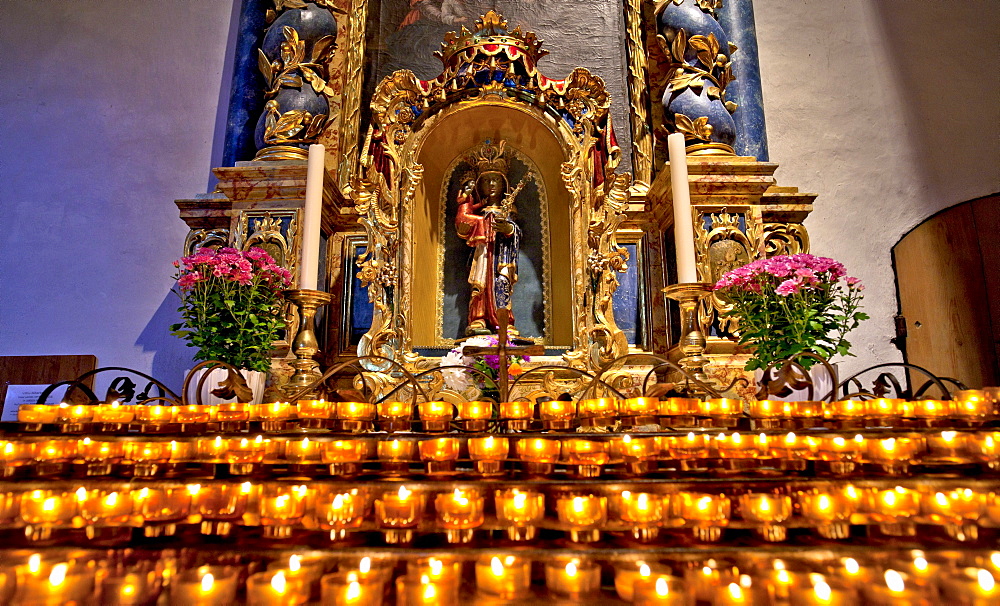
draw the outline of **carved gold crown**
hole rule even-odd
[[[487,173],[500,173],[506,176],[509,168],[509,161],[504,155],[505,141],[501,140],[495,144],[488,140],[486,140],[466,157],[469,164],[475,167],[476,174],[477,178]]]
[[[541,49],[542,41],[537,38],[534,32],[522,33],[519,26],[512,31],[508,29],[508,22],[502,15],[490,9],[485,15],[476,20],[474,31],[469,31],[464,25],[459,33],[449,32],[445,35],[440,50],[433,53],[447,65],[454,56],[461,52],[474,47],[484,47],[487,54],[494,55],[497,51],[490,47],[513,47],[522,53],[534,63],[549,52]]]

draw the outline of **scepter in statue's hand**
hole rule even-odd
[[[515,199],[526,183],[528,177],[526,176],[504,197],[497,209],[494,213],[496,216],[505,220],[508,219],[513,210]]]

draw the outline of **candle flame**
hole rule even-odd
[[[631,498],[631,492],[627,490],[623,491],[622,490],[621,496],[623,500],[630,500]]]
[[[886,505],[890,507],[896,505],[896,500],[895,493],[886,491],[888,492],[883,493],[883,500]]]
[[[728,591],[733,600],[743,600],[743,592],[741,587],[736,583],[730,583],[728,587]]]
[[[826,511],[831,509],[831,503],[830,498],[826,495],[820,495],[818,499],[818,506],[821,511]]]
[[[251,492],[252,488],[252,483],[248,481],[241,484],[241,488],[240,490],[241,494],[248,494]]]
[[[709,496],[704,496],[698,500],[696,505],[699,511],[706,511],[711,505],[713,499]]]
[[[686,437],[687,441],[691,443],[695,442],[696,438],[695,433],[693,432],[689,432]]]
[[[263,437],[262,435],[258,435],[255,439],[255,443],[259,444],[263,443]]]
[[[928,567],[928,563],[926,559],[922,557],[918,557],[914,559],[914,566],[918,571],[925,572]]]
[[[371,558],[366,556],[366,557],[362,558],[360,562],[359,569],[361,573],[365,574],[369,572],[371,568]]]
[[[281,509],[287,506],[287,504],[290,498],[289,495],[280,495],[275,498],[275,507]]]
[[[105,498],[105,504],[109,507],[113,507],[117,504],[118,500],[118,492],[112,492],[107,494]]]
[[[28,562],[28,568],[30,573],[35,574],[39,572],[41,565],[41,555],[37,553],[30,555]]]
[[[896,442],[895,438],[888,438],[881,441],[881,445],[883,449],[888,452],[891,452],[895,450]]]
[[[504,568],[501,561],[498,557],[494,556],[491,561],[491,570],[493,575],[497,577],[502,577],[504,572]]]
[[[731,440],[734,445],[740,445],[742,441],[742,437],[738,432],[734,432],[732,435]]]
[[[749,575],[745,574],[741,574],[739,578],[739,583],[742,588],[750,588],[752,585],[752,579]]]
[[[61,563],[54,566],[52,569],[48,579],[49,584],[53,587],[59,587],[65,582],[68,566],[66,563]]]
[[[576,560],[567,563],[565,567],[565,571],[566,575],[572,578],[577,575],[577,571]]]
[[[348,600],[356,600],[360,598],[361,594],[361,588],[360,584],[356,581],[351,581],[348,586],[345,598]]]
[[[358,580],[358,573],[353,571],[352,571],[348,573],[346,578],[349,583],[352,582],[357,582]]]
[[[791,584],[791,578],[787,570],[782,569],[777,571],[776,577],[778,582],[784,584]]]
[[[773,569],[776,570],[786,570],[786,566],[783,560],[779,558],[774,560],[773,565]]]
[[[622,440],[624,444],[629,444],[632,440],[631,436],[627,434],[623,436]]]
[[[770,500],[766,497],[762,497],[762,498],[759,504],[759,508],[761,512],[769,512],[771,508]]]
[[[946,442],[950,444],[957,436],[957,431],[941,431],[941,438]]]
[[[669,587],[666,579],[662,577],[657,579],[655,586],[655,591],[659,597],[664,598],[669,595]]]
[[[436,596],[436,590],[433,584],[426,583],[424,587],[423,593],[423,597],[425,601],[433,600]],[[422,583],[423,583],[426,576],[421,579]]]
[[[708,566],[704,566],[702,570],[703,575],[708,576],[712,575],[713,571],[714,570],[710,567]]]
[[[249,446],[249,440],[246,438],[241,438],[240,443],[240,448],[248,448]]]
[[[846,444],[846,440],[843,437],[839,436],[833,439],[834,444],[839,448],[843,448]]]
[[[344,506],[344,500],[346,495],[341,494],[337,494],[334,498],[332,502],[332,508],[336,510],[342,509]]]
[[[440,559],[434,558],[430,558],[429,562],[429,566],[432,574],[436,577],[440,576],[442,572],[443,568],[443,563]]]
[[[122,587],[122,592],[121,590],[122,595],[127,596],[132,596],[135,592],[136,589],[134,585],[130,584],[127,584]]]
[[[856,434],[854,437],[854,441],[860,444],[864,442],[864,437],[860,434]]]
[[[905,586],[903,579],[899,572],[890,569],[885,572],[884,576],[887,587],[893,592],[901,592],[904,590]]]
[[[310,438],[306,437],[301,441],[300,447],[302,450],[306,450],[309,444],[309,439]]]
[[[301,556],[292,554],[289,558],[289,570],[293,572],[299,571],[301,568]]]
[[[197,496],[201,489],[201,484],[190,484],[186,486],[188,493],[192,496]]]
[[[214,446],[217,450],[218,449],[222,448],[223,442],[222,438],[221,436],[217,436],[214,441]]]
[[[1000,568],[1000,552],[991,552],[990,560],[994,567]]]
[[[856,488],[852,485],[847,485],[844,490],[845,493],[850,499],[855,500],[859,498]]]
[[[989,571],[985,569],[979,569],[977,573],[977,578],[980,588],[985,592],[992,592],[995,587],[995,579]]]
[[[406,500],[410,496],[411,492],[404,486],[400,486],[398,493],[398,498],[401,500]]]
[[[42,506],[43,511],[50,512],[55,510],[56,505],[57,501],[55,497],[49,497],[44,500]]]
[[[494,440],[493,436],[487,436],[484,441],[484,448],[487,449],[492,449],[494,445]]]
[[[509,555],[505,557],[504,562],[505,566],[513,566],[516,560],[516,559],[513,555]]]
[[[7,442],[4,447],[4,452],[5,456],[9,456],[13,454],[13,443],[9,442]]]
[[[87,492],[85,487],[80,487],[75,491],[76,499],[81,503],[87,500]]]
[[[516,509],[524,509],[526,506],[527,494],[518,492],[514,494],[513,499],[513,504]]]
[[[215,580],[214,575],[210,573],[206,573],[201,579],[200,588],[203,593],[207,593],[211,591],[214,585]]]
[[[855,575],[859,573],[860,569],[860,566],[856,560],[852,558],[846,558],[844,561],[844,566],[847,573],[851,575]]]
[[[818,600],[823,601],[829,601],[831,596],[832,591],[829,585],[824,581],[820,580],[815,584],[813,588],[815,593]]]
[[[149,497],[149,489],[148,487],[144,487],[139,491],[139,495],[138,496],[140,500],[143,500]]]
[[[581,514],[584,510],[584,501],[583,497],[578,496],[573,498],[573,511]]]
[[[453,494],[453,500],[457,504],[461,506],[465,506],[469,504],[469,500],[464,491],[460,489],[456,488]]]
[[[284,571],[277,571],[272,578],[270,584],[273,590],[279,594],[283,594],[286,592],[287,584],[285,575]]]
[[[640,577],[645,578],[651,576],[651,569],[647,564],[643,563],[639,569],[639,573]]]
[[[83,445],[87,445],[91,444],[92,441],[91,440],[89,437],[85,437],[83,440]]]
[[[649,509],[649,505],[648,501],[649,495],[645,493],[639,493],[637,500],[637,508],[641,511],[645,511]]]

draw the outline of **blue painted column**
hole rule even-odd
[[[273,0],[242,0],[239,28],[237,40],[222,162],[223,166],[234,166],[237,161],[251,160],[257,150],[254,141],[255,124],[264,104],[264,83],[257,66],[258,49],[261,44],[267,24],[265,18],[267,9],[274,7]]]
[[[760,75],[758,50],[752,0],[725,0],[720,8],[716,10],[718,20],[738,49],[732,56],[735,79],[726,89],[727,99],[737,103],[739,107],[733,115],[736,125],[737,138],[734,147],[737,154],[743,156],[753,156],[762,162],[769,159]]]

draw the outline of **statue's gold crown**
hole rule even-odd
[[[516,48],[534,63],[549,52],[541,49],[542,41],[537,38],[534,32],[522,33],[519,26],[512,31],[508,29],[508,22],[502,15],[490,9],[486,14],[477,19],[474,30],[470,31],[463,25],[460,32],[448,32],[445,36],[440,49],[434,53],[447,66],[453,56],[470,48],[488,46],[484,49],[489,56],[497,53],[491,46],[504,46]]]
[[[506,176],[509,168],[509,161],[504,155],[505,141],[501,140],[494,144],[490,140],[486,140],[467,156],[468,163],[475,168],[477,178],[486,173],[500,173]]]

